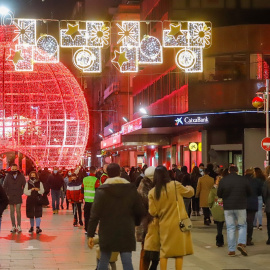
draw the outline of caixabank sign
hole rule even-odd
[[[187,125],[207,124],[209,124],[209,117],[207,116],[180,116],[182,117],[177,117],[175,120],[175,124],[176,126]]]

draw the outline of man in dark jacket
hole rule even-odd
[[[243,254],[241,255],[247,256],[247,252],[245,249],[247,237],[246,208],[247,210],[247,197],[251,195],[251,189],[249,184],[247,178],[238,175],[238,170],[237,166],[230,166],[229,169],[229,175],[228,175],[221,179],[218,187],[217,196],[223,199],[223,203],[225,219],[227,228],[227,237],[229,253],[227,254],[230,256],[235,256],[236,244],[236,229],[240,230],[239,231],[238,242],[237,249]]]
[[[59,173],[58,169],[59,168],[55,166],[53,169],[53,173],[49,176],[48,181],[48,185],[51,191],[52,202],[53,214],[58,214],[59,209],[60,193],[61,188],[64,188],[64,180],[61,174]]]
[[[49,204],[48,195],[50,191],[50,188],[48,182],[49,177],[51,174],[46,166],[43,171],[42,170],[39,176],[40,183],[41,182],[42,182],[44,189],[43,198],[44,206],[45,204],[48,208],[50,206],[48,206]]]
[[[22,198],[24,187],[26,183],[26,181],[24,175],[19,172],[17,164],[13,164],[11,167],[11,171],[6,175],[4,182],[4,188],[9,200],[10,210],[10,214],[12,225],[11,233],[12,232],[17,232],[15,231],[21,232],[21,210]],[[15,214],[15,210],[16,208],[17,220],[17,227],[16,229]]]
[[[131,252],[136,249],[135,232],[135,226],[140,224],[141,218],[145,213],[145,209],[134,184],[131,184],[126,180],[120,177],[120,166],[112,162],[107,168],[107,172],[109,177],[104,184],[99,187],[96,191],[94,202],[91,211],[87,234],[89,238],[88,245],[91,249],[94,244],[93,238],[98,224],[99,222],[99,241],[101,253],[101,257],[98,267],[99,270],[107,269],[112,251],[120,252],[124,270],[125,269],[133,269],[131,257]]]
[[[1,232],[1,227],[2,215],[8,204],[8,198],[3,187],[2,186],[1,184],[0,186],[0,230]]]

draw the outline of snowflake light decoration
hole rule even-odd
[[[17,35],[13,40],[14,41],[18,40],[19,44],[36,45],[36,20],[23,19],[19,19],[17,24],[14,20],[13,24],[18,28],[14,31]]]
[[[139,46],[140,42],[140,22],[136,21],[122,21],[122,25],[121,25],[118,23],[116,23],[117,27],[121,30],[118,33],[119,36],[121,36],[117,42],[117,44],[123,43],[122,44],[122,46]]]
[[[86,25],[87,45],[91,47],[93,46],[96,47],[102,47],[107,46],[109,45],[110,35],[110,27],[106,25],[105,24],[103,21],[88,21],[87,20]]]

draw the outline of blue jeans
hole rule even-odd
[[[41,219],[42,218],[36,218],[36,227],[40,227]],[[31,227],[34,227],[34,218],[30,218],[30,223]]]
[[[246,213],[246,209],[243,209],[239,210],[225,210],[224,212],[227,229],[227,237],[228,247],[229,251],[235,251],[236,249],[236,241],[238,244],[242,244],[246,245],[247,233]],[[239,232],[238,239],[238,242],[236,238],[236,228]]]
[[[52,204],[53,211],[54,210],[59,210],[60,193],[60,190],[51,190]]]
[[[258,196],[258,210],[255,215],[253,226],[256,227],[257,227],[257,222],[258,220],[258,225],[262,225],[262,209],[263,201],[262,196]]]
[[[121,252],[120,254],[123,267],[123,270],[133,270],[132,259],[132,253],[130,252]],[[108,268],[111,255],[112,252],[105,251],[101,251],[101,255],[100,260],[98,266],[98,270],[107,270]]]

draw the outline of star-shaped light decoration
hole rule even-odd
[[[118,64],[118,65],[120,69],[125,62],[129,62],[129,61],[126,57],[126,52],[119,53],[121,52],[118,51],[114,51],[114,58],[110,61],[117,64]]]
[[[180,24],[176,25],[174,24],[170,24],[170,32],[166,35],[171,36],[173,36],[177,41],[178,37],[184,35],[182,31],[181,30],[181,26]]]
[[[74,39],[78,36],[81,36],[82,35],[79,29],[79,25],[78,24],[74,25],[68,24],[68,29],[65,33],[65,35],[67,35],[71,37],[73,41],[74,40],[76,40]]]
[[[12,60],[14,64],[14,65],[18,65],[16,64],[20,61],[23,61],[24,59],[21,55],[21,50],[18,50],[17,52],[16,50],[14,56]]]

